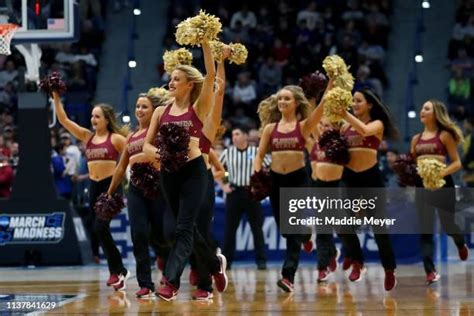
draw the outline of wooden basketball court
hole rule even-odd
[[[225,294],[216,293],[212,302],[191,301],[192,289],[187,280],[189,270],[185,270],[178,299],[173,302],[166,302],[159,299],[145,300],[136,299],[134,293],[139,289],[133,273],[125,292],[114,292],[104,284],[108,276],[106,266],[27,268],[3,268],[0,277],[0,312],[12,312],[9,302],[27,301],[56,302],[56,308],[49,310],[34,309],[29,310],[30,314],[54,314],[105,315],[109,314],[128,315],[159,313],[166,313],[178,315],[225,315],[229,314],[260,315],[459,315],[474,315],[474,268],[472,263],[450,263],[439,266],[439,271],[442,276],[437,284],[429,286],[424,284],[424,274],[421,265],[403,265],[397,269],[398,285],[390,294],[383,290],[383,270],[379,264],[369,264],[367,273],[364,279],[356,283],[349,282],[344,272],[339,268],[327,284],[317,284],[315,267],[304,263],[298,271],[293,294],[284,293],[276,285],[280,269],[279,264],[270,265],[268,271],[257,271],[253,265],[235,265],[229,273],[230,284]],[[154,280],[159,280],[160,272],[153,271]]]

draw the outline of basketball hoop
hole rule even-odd
[[[10,44],[11,40],[18,28],[18,25],[9,23],[5,24],[0,24],[0,54],[6,55],[10,55],[11,53],[10,48]]]

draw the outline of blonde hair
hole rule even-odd
[[[151,103],[154,109],[160,106],[164,106],[168,105],[171,101],[172,99],[169,97],[167,89],[154,87],[148,90],[147,93],[140,93],[137,98],[147,98]]]
[[[436,120],[437,125],[440,129],[445,131],[451,134],[455,141],[457,145],[464,141],[463,135],[461,129],[453,122],[449,116],[446,106],[441,101],[434,99],[427,100],[432,104],[433,108],[434,116]]]
[[[295,100],[296,106],[296,116],[299,121],[306,119],[309,115],[310,111],[310,105],[308,101],[304,95],[304,93],[301,87],[293,85],[288,85],[279,90],[277,94],[274,94],[260,102],[258,108],[257,112],[261,121],[260,132],[262,132],[264,127],[268,124],[278,122],[281,118],[281,114],[278,108],[278,94],[282,90],[287,90],[291,92]]]
[[[194,83],[193,90],[192,88],[191,95],[191,101],[193,105],[195,102],[198,98],[201,92],[202,86],[204,81],[204,77],[203,76],[199,70],[192,66],[186,65],[179,65],[173,70],[178,70],[183,72],[188,82],[190,82]]]
[[[108,122],[107,126],[107,130],[112,133],[116,133],[121,135],[125,137],[127,136],[130,130],[129,125],[127,125],[121,126],[117,121],[115,113],[113,107],[110,105],[105,103],[101,103],[96,105],[93,107],[97,107],[101,109],[104,115],[104,117]]]

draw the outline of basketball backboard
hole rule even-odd
[[[12,44],[49,42],[66,41],[74,41],[78,39],[79,32],[79,28],[78,24],[79,20],[79,15],[78,5],[75,0],[0,0],[0,24],[9,23],[20,25],[12,40]]]

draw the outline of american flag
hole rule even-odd
[[[63,19],[53,19],[51,18],[47,20],[47,29],[50,30],[64,30],[65,26],[65,20]]]

